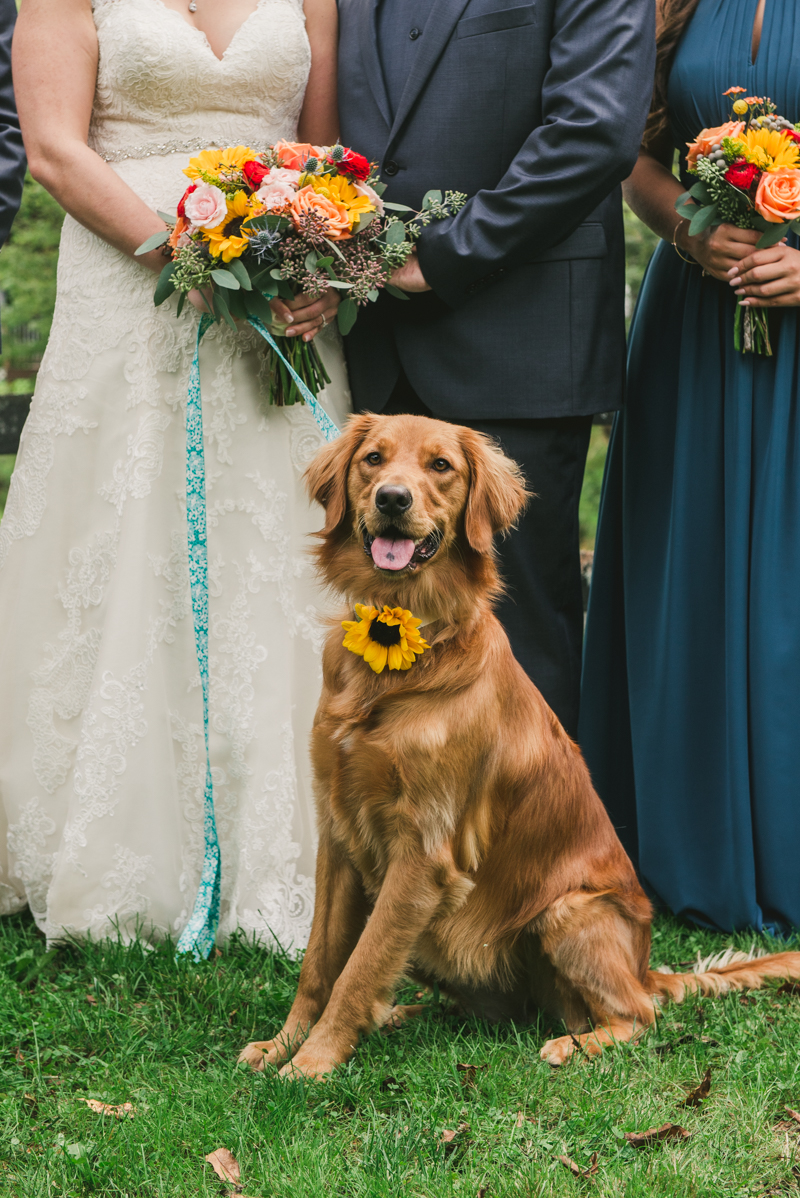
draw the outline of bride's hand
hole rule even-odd
[[[744,256],[750,252],[760,237],[760,233],[754,230],[743,230],[729,224],[722,224],[692,237],[688,235],[688,221],[684,221],[677,231],[676,244],[682,253],[691,255],[701,266],[706,273],[721,281],[729,281],[731,268],[735,267]]]
[[[728,272],[729,282],[738,297],[748,297],[741,300],[744,307],[755,307],[800,306],[800,251],[782,242],[770,248],[751,253]]]
[[[302,336],[303,340],[308,342],[326,325],[335,318],[340,301],[339,291],[328,287],[324,294],[317,299],[301,293],[288,303],[279,299],[272,300],[270,305],[277,321],[288,326],[284,335],[292,337]]]

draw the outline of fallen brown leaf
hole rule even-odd
[[[86,994],[86,1001],[92,1005],[97,1005],[97,996],[90,994]]]
[[[800,1124],[800,1112],[786,1106],[784,1108],[789,1115],[791,1119],[795,1121],[798,1124]]]
[[[457,1146],[456,1141],[465,1133],[469,1131],[469,1127],[467,1123],[462,1121],[455,1130],[451,1129],[446,1129],[441,1132],[440,1141],[444,1146],[446,1151],[451,1151]]]
[[[625,1133],[625,1139],[633,1147],[638,1149],[647,1148],[658,1142],[671,1139],[686,1139],[690,1138],[690,1132],[681,1126],[673,1123],[666,1123],[657,1128],[651,1128],[641,1132]]]
[[[128,1117],[133,1118],[135,1113],[135,1107],[129,1102],[117,1105],[108,1104],[95,1099],[79,1099],[79,1101],[85,1102],[88,1107],[96,1113],[112,1116],[119,1119]]]
[[[467,1063],[456,1063],[456,1069],[461,1075],[461,1083],[464,1088],[474,1088],[476,1081],[476,1075],[479,1070],[483,1070],[485,1066],[478,1065]]]
[[[240,1167],[232,1153],[224,1147],[220,1147],[205,1157],[205,1161],[211,1165],[215,1173],[224,1181],[239,1187],[240,1179]]]
[[[19,1047],[15,1049],[14,1056],[16,1061],[21,1064],[25,1062],[25,1057]]]
[[[687,1094],[686,1099],[679,1105],[683,1107],[691,1107],[698,1106],[708,1097],[711,1086],[711,1068],[709,1065],[700,1084]]]
[[[558,1159],[574,1176],[586,1179],[590,1178],[597,1173],[599,1167],[598,1162],[598,1155],[595,1151],[590,1159],[589,1167],[584,1170],[574,1161],[570,1158],[564,1155],[559,1156]]]
[[[800,996],[800,983],[787,981],[778,988],[776,993],[779,995],[794,996]]]

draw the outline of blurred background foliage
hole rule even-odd
[[[22,204],[8,242],[0,253],[0,323],[2,327],[2,355],[0,359],[0,394],[12,392],[22,394],[31,393],[50,329],[55,301],[58,246],[63,215],[61,208],[41,186],[28,176],[25,182]],[[610,429],[608,425],[597,424],[593,428],[580,507],[581,547],[593,548],[604,466]],[[627,291],[626,308],[630,319],[646,265],[658,239],[625,206]],[[0,455],[0,515],[3,509],[14,461],[13,455]]]

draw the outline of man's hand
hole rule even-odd
[[[393,272],[389,282],[401,290],[413,293],[418,293],[431,290],[422,273],[419,263],[416,250],[414,250],[404,264]]]

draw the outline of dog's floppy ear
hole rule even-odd
[[[374,415],[368,413],[350,417],[341,435],[318,452],[305,472],[304,479],[310,497],[322,505],[326,512],[325,533],[331,533],[343,522],[347,508],[347,480],[350,464],[355,453],[365,438],[375,419]]]
[[[470,546],[478,553],[486,554],[491,551],[494,535],[512,528],[529,498],[519,466],[503,452],[489,437],[465,428],[462,432],[462,446],[468,461],[471,475],[470,488],[465,513],[465,532]]]

